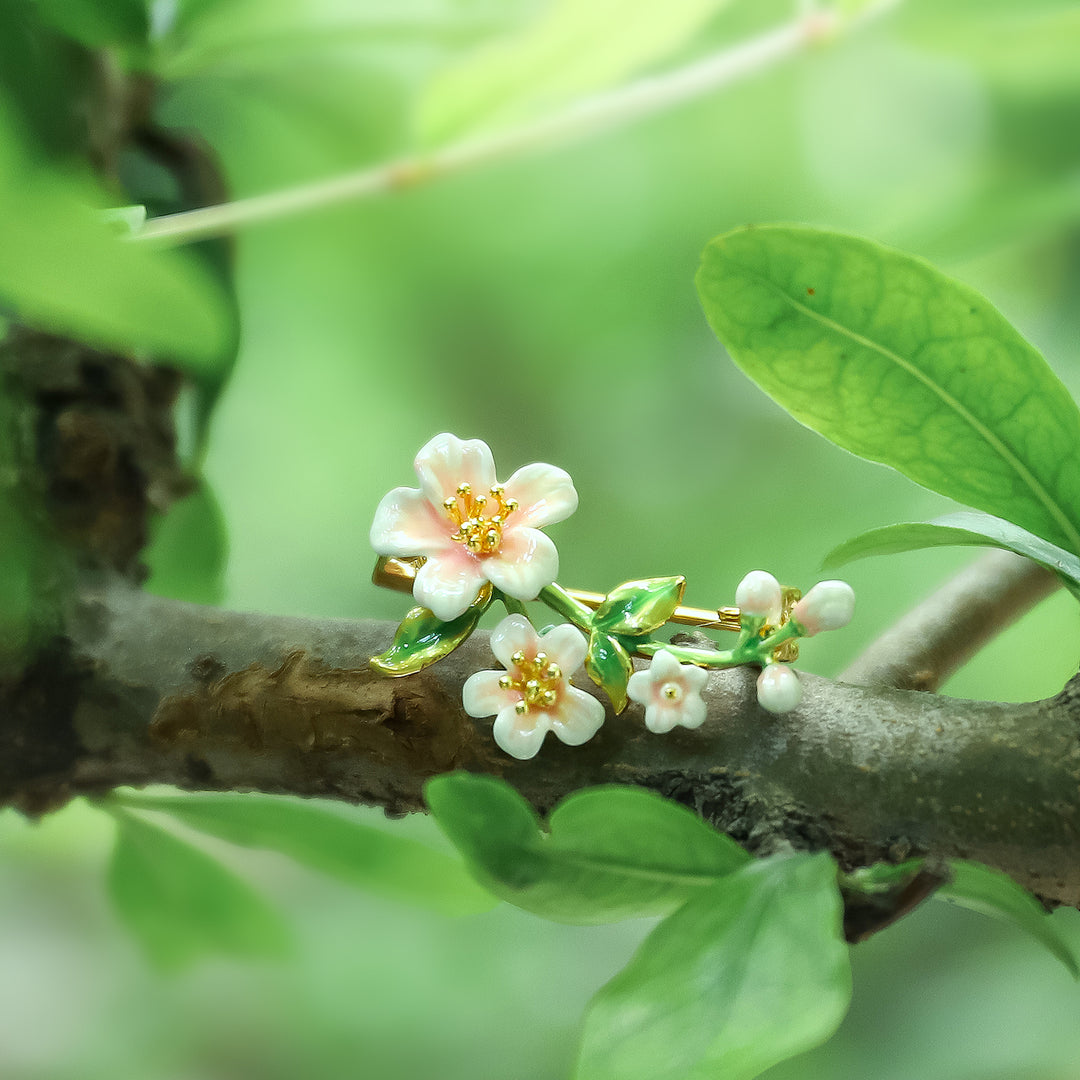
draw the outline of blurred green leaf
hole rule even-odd
[[[555,921],[592,924],[667,912],[716,880],[748,862],[750,857],[734,841],[704,824],[690,811],[653,793],[631,787],[606,786],[582,790],[560,803],[549,817],[549,834],[542,833],[538,817],[526,801],[506,783],[491,777],[455,773],[433,778],[425,787],[425,798],[438,824],[461,852],[481,882],[509,903]]]
[[[664,625],[681,602],[685,588],[685,578],[679,576],[625,582],[611,590],[593,615],[592,624],[600,630],[610,633],[638,636],[651,632]]]
[[[152,963],[163,970],[177,970],[211,954],[224,953],[241,957],[281,957],[289,951],[289,931],[279,915],[248,885],[209,856],[161,829],[115,807],[109,809],[117,823],[117,838],[107,876],[109,894],[118,915],[140,943]]]
[[[297,799],[255,794],[199,794],[167,795],[128,793],[117,796],[124,805],[171,814],[187,826],[235,844],[280,852],[311,868],[351,885],[447,915],[463,915],[492,908],[496,898],[480,888],[457,860],[413,840],[367,826],[340,813]]]
[[[423,143],[443,142],[476,130],[502,126],[560,106],[574,98],[606,88],[663,59],[686,43],[728,0],[639,0],[630,6],[617,0],[557,0],[525,31],[489,45],[433,79],[418,106],[418,129]]]
[[[966,908],[1009,921],[1041,943],[1066,966],[1075,979],[1080,979],[1080,969],[1074,949],[1037,898],[1004,874],[978,863],[950,859],[949,866],[953,879],[940,887],[936,895]]]
[[[833,569],[855,560],[876,555],[883,555],[941,546],[992,546],[1012,551],[1040,564],[1058,575],[1070,591],[1080,599],[1080,558],[1073,554],[1036,536],[1024,529],[998,518],[969,512],[960,512],[927,522],[899,523],[867,531],[840,544],[826,555],[822,568]]]
[[[838,1027],[852,995],[848,951],[841,935],[841,905],[834,864],[827,854],[780,857],[754,862],[698,894],[654,930],[625,969],[598,993],[588,1012],[576,1080],[749,1080],[773,1065],[823,1042]]]
[[[397,628],[391,647],[381,654],[370,658],[369,665],[383,674],[397,677],[417,672],[450,654],[472,634],[491,601],[493,588],[486,582],[472,605],[459,617],[449,622],[442,622],[428,609],[418,606],[411,609]]]
[[[229,319],[222,295],[183,251],[152,251],[123,239],[92,205],[97,196],[88,183],[34,163],[16,135],[17,126],[0,101],[0,230],[4,245],[0,268],[0,300],[10,305],[22,321],[103,347],[152,351],[160,357],[180,360],[197,370],[204,365],[211,367],[229,342]]]
[[[69,0],[34,0],[43,19],[75,40],[90,48],[99,48],[115,44],[135,45],[145,43],[149,30],[147,0]]]
[[[807,228],[770,226],[741,229],[717,238],[706,248],[697,281],[706,316],[736,363],[798,420],[861,457],[890,465],[924,486],[1017,524],[1066,549],[1080,553],[1080,410],[1043,359],[982,296],[916,258],[856,237]]]
[[[202,604],[219,604],[224,594],[224,576],[228,553],[227,525],[218,503],[207,481],[203,479],[192,493],[177,502],[154,522],[150,544],[144,552],[144,558],[151,571],[145,586],[147,590],[161,596]]]
[[[633,670],[632,662],[626,648],[615,638],[598,630],[593,630],[590,635],[587,655],[585,661],[585,669],[592,681],[607,693],[617,714],[621,713],[627,706],[627,685]]]

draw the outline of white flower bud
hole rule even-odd
[[[854,591],[846,582],[831,580],[818,583],[794,606],[790,617],[801,625],[806,636],[812,636],[822,631],[838,629],[847,625],[853,616],[855,600]]]
[[[785,664],[775,663],[763,669],[757,681],[757,691],[758,701],[762,708],[775,714],[790,712],[798,706],[802,697],[802,685],[795,671]]]
[[[742,614],[757,618],[764,618],[771,624],[775,625],[779,623],[782,605],[781,585],[773,575],[763,570],[754,570],[747,574],[740,583],[736,591],[736,604]]]

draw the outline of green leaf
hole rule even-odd
[[[492,598],[491,584],[485,584],[475,601],[461,616],[449,622],[439,621],[430,610],[419,606],[411,609],[398,627],[390,649],[370,659],[370,666],[385,675],[397,677],[415,673],[448,655],[465,641],[475,629]]]
[[[151,572],[144,587],[150,592],[169,598],[204,604],[220,603],[224,594],[224,575],[228,553],[228,532],[221,509],[205,478],[192,493],[175,504],[153,523],[151,543],[143,554]]]
[[[243,957],[282,957],[289,949],[290,933],[278,914],[248,885],[215,860],[167,832],[117,808],[109,808],[118,825],[117,841],[107,875],[108,890],[116,911],[140,943],[152,963],[165,970],[176,970],[217,952]]]
[[[75,40],[93,49],[116,44],[141,44],[146,40],[149,30],[146,0],[71,0],[34,0],[42,18]]]
[[[608,694],[617,715],[626,708],[628,700],[626,688],[633,669],[633,664],[627,651],[619,641],[607,634],[594,629],[590,635],[585,667],[590,678]]]
[[[828,855],[781,857],[755,862],[697,895],[653,931],[626,968],[599,992],[588,1011],[577,1080],[749,1080],[773,1065],[821,1043],[836,1029],[848,1006],[851,990],[848,950],[841,936],[841,905],[834,864]]]
[[[525,31],[495,42],[435,77],[419,104],[418,129],[425,143],[445,141],[472,131],[506,126],[537,113],[556,109],[572,99],[613,86],[644,67],[659,62],[687,42],[728,0],[641,0],[629,5],[619,0],[554,0],[545,13]]]
[[[1080,554],[1080,410],[1042,358],[983,297],[912,256],[854,237],[805,228],[776,226],[744,229],[718,237],[706,248],[696,281],[709,322],[738,365],[797,419],[859,456],[890,465],[924,486],[1016,524],[1061,547]]]
[[[899,523],[868,531],[844,542],[829,552],[824,561],[824,568],[832,569],[861,558],[941,546],[992,546],[1012,551],[1040,564],[1058,575],[1069,590],[1080,599],[1080,557],[1052,544],[1013,524],[991,516],[961,511],[929,522]]]
[[[189,369],[214,368],[217,358],[230,344],[230,318],[222,292],[185,251],[153,251],[125,239],[93,206],[101,197],[89,182],[39,166],[17,138],[18,118],[9,115],[0,100],[0,233],[3,237],[3,257],[0,261],[0,304],[10,306],[18,320],[105,348],[148,351],[163,359],[182,360]]]
[[[704,824],[690,810],[650,792],[623,786],[596,787],[576,793],[558,805],[549,818],[550,835],[542,832],[535,812],[511,786],[494,778],[455,772],[430,780],[424,795],[434,817],[484,885],[501,898],[521,908],[556,921],[590,924],[668,912],[716,880],[748,862],[750,858],[734,841]]]
[[[355,886],[398,900],[451,915],[466,914],[491,908],[496,900],[478,886],[459,861],[409,838],[394,835],[350,819],[340,812],[297,799],[254,794],[201,794],[164,795],[131,793],[116,796],[124,805],[171,814],[187,826],[238,845],[273,850],[289,856],[301,864]]]
[[[982,864],[951,859],[949,866],[953,879],[939,888],[937,895],[969,909],[1007,920],[1036,939],[1061,961],[1075,978],[1080,979],[1080,968],[1073,948],[1035,896],[1025,890],[1009,877]]]
[[[593,626],[608,633],[640,636],[651,632],[664,625],[681,602],[685,588],[685,578],[680,576],[625,582],[609,592],[594,614],[592,621]]]

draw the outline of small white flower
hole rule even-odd
[[[380,501],[370,533],[371,545],[380,556],[423,556],[426,560],[417,572],[413,588],[415,599],[445,622],[464,614],[486,580],[510,597],[530,601],[558,576],[558,555],[553,542],[538,529],[567,518],[577,507],[578,497],[569,474],[555,466],[538,463],[519,468],[503,485],[498,483],[490,448],[480,440],[463,440],[447,432],[434,437],[418,453],[414,466],[422,488],[396,487]]]
[[[761,707],[772,713],[779,714],[793,711],[799,704],[802,697],[802,685],[795,671],[785,664],[778,663],[767,666],[763,669],[757,680],[757,691],[758,701]]]
[[[782,593],[780,584],[772,574],[762,570],[753,570],[742,579],[736,591],[736,604],[742,614],[759,618],[765,618],[769,625],[778,625],[781,617],[782,603]]]
[[[502,620],[490,635],[491,649],[506,671],[481,671],[469,676],[463,687],[463,708],[474,718],[496,715],[492,732],[496,742],[509,755],[522,760],[534,758],[549,730],[567,745],[580,745],[592,737],[604,723],[605,711],[601,701],[571,685],[569,675],[584,663],[588,645],[582,633],[570,624],[553,627],[541,638],[523,615],[513,614]]]
[[[659,734],[666,733],[677,725],[692,729],[699,727],[706,719],[706,706],[701,696],[701,692],[708,680],[708,671],[691,664],[681,664],[670,650],[663,650],[656,653],[649,667],[631,674],[627,687],[627,694],[630,699],[645,707],[645,724],[650,731]]]
[[[851,587],[843,581],[831,580],[817,583],[794,605],[790,617],[802,627],[804,636],[813,636],[822,631],[840,629],[849,623],[854,613],[855,596]]]

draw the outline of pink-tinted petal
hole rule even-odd
[[[463,614],[476,597],[485,579],[476,559],[456,543],[445,551],[432,557],[418,570],[414,583],[413,592],[416,602],[430,609],[437,618],[443,621],[449,621]]]
[[[645,722],[647,729],[656,734],[664,734],[672,730],[679,721],[681,709],[673,706],[669,703],[657,703],[647,707],[645,715]]]
[[[558,553],[552,541],[544,534],[534,528],[509,528],[504,532],[499,551],[483,560],[484,574],[493,585],[512,597],[523,601],[535,599],[541,589],[552,583],[558,575]]]
[[[370,532],[370,543],[377,554],[398,556],[429,555],[445,550],[455,543],[450,539],[451,527],[448,518],[437,513],[428,501],[418,489],[400,487],[392,490],[379,503]]]
[[[580,745],[592,738],[603,724],[605,717],[604,707],[598,699],[572,686],[565,686],[560,691],[556,708],[551,715],[551,727],[556,735],[563,743],[573,746]]]
[[[572,675],[584,662],[588,648],[588,643],[583,633],[571,624],[562,624],[551,629],[540,638],[540,647],[546,652],[550,659],[558,665],[566,676]]]
[[[683,674],[683,667],[673,653],[665,649],[655,654],[650,665],[650,672],[655,683],[661,683],[669,681],[680,681]]]
[[[499,685],[499,681],[505,672],[488,670],[475,673],[466,680],[463,686],[463,706],[467,714],[475,718],[480,718],[495,715],[508,706],[513,707],[521,698],[521,694],[512,690],[504,690]]]
[[[703,699],[698,694],[688,694],[681,703],[680,717],[676,722],[688,729],[696,729],[704,723],[707,713],[707,708]]]
[[[526,617],[519,614],[511,614],[502,620],[492,631],[489,642],[490,648],[498,660],[508,670],[514,666],[512,655],[520,650],[531,656],[540,648],[538,636]]]
[[[545,463],[534,463],[518,469],[505,484],[507,497],[518,500],[519,506],[511,519],[515,525],[524,525],[538,528],[561,521],[570,516],[578,507],[578,497],[570,475],[560,468]]]
[[[682,665],[682,679],[685,687],[690,694],[700,694],[709,681],[709,670],[690,664]]]
[[[508,754],[520,760],[526,760],[535,756],[539,750],[549,727],[546,714],[531,711],[523,715],[518,715],[512,705],[500,711],[493,725],[493,736],[498,746]]]
[[[455,493],[459,483],[469,483],[476,494],[486,494],[496,482],[495,464],[489,447],[482,440],[462,440],[450,433],[442,433],[431,439],[417,454],[414,464],[425,497],[437,508],[441,508],[444,500]]]

